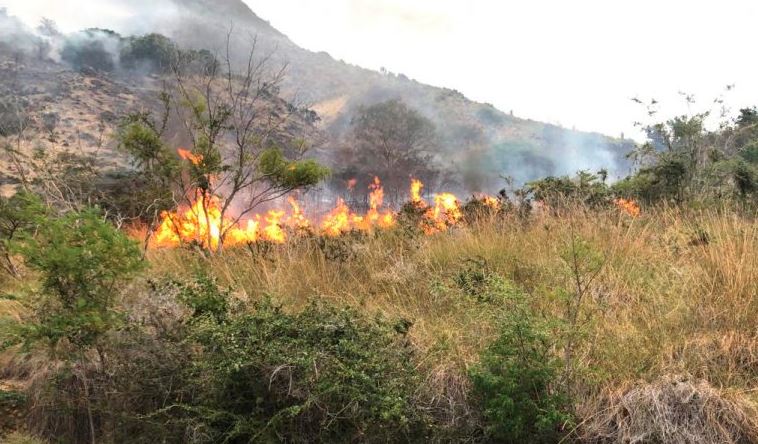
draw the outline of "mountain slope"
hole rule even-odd
[[[335,60],[325,52],[312,52],[299,47],[248,8],[241,0],[156,0],[177,12],[174,16],[155,17],[153,28],[189,47],[219,49],[224,48],[227,35],[231,29],[233,52],[246,51],[253,35],[257,38],[258,54],[273,54],[273,60],[288,64],[288,75],[283,86],[285,94],[311,105],[321,115],[323,127],[337,139],[343,134],[356,107],[389,99],[400,98],[436,123],[442,142],[440,158],[456,168],[461,188],[471,191],[490,186],[504,173],[521,182],[548,174],[571,174],[580,169],[608,168],[612,176],[626,172],[628,168],[624,155],[631,148],[631,142],[610,138],[597,134],[574,131],[535,121],[517,118],[502,112],[489,105],[471,101],[456,91],[424,85],[401,75],[376,72]]]

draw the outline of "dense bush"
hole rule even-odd
[[[97,210],[89,209],[79,212],[72,212],[59,217],[48,217],[40,220],[38,229],[33,236],[28,235],[18,248],[25,260],[27,266],[39,272],[41,277],[41,288],[37,302],[36,322],[28,326],[25,340],[47,339],[54,345],[62,339],[81,347],[94,345],[99,336],[112,327],[116,316],[114,309],[117,286],[143,267],[140,251],[135,242],[102,218]]]
[[[180,51],[175,43],[168,38],[162,35],[153,33],[142,36],[129,38],[119,53],[122,66],[128,69],[144,69],[149,71],[162,72],[169,71],[172,65],[177,62]]]
[[[507,283],[490,282],[500,287],[499,295],[504,306],[498,338],[482,353],[479,364],[470,370],[474,393],[482,408],[488,439],[495,442],[518,443],[547,443],[559,441],[566,433],[566,427],[571,421],[569,405],[558,384],[560,361],[553,356],[555,342],[552,338],[549,323],[541,319],[531,311],[520,292]]]
[[[22,190],[8,198],[0,196],[0,267],[14,276],[17,272],[13,256],[16,243],[32,232],[47,213],[47,209],[42,203],[41,199],[35,195]]]
[[[402,334],[386,321],[365,319],[354,311],[313,303],[299,314],[287,314],[267,301],[257,305],[254,312],[219,323],[215,321],[216,316],[202,316],[197,320],[196,337],[204,349],[196,384],[208,388],[190,409],[203,414],[193,417],[213,442],[285,441],[290,442],[364,442],[413,441],[423,438],[424,418],[412,403],[418,378],[411,361],[412,351]]]

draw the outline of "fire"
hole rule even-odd
[[[288,220],[288,225],[294,228],[299,231],[306,232],[310,231],[311,227],[310,221],[307,218],[303,213],[301,208],[299,204],[296,199],[292,196],[288,196],[287,200],[292,209],[292,214]]]
[[[162,221],[155,234],[155,244],[160,245],[173,245],[182,241],[195,241],[201,243],[205,248],[218,248],[222,228],[221,213],[217,198],[204,196],[202,192],[198,191],[195,200],[190,208],[179,214],[164,212],[162,216]]]
[[[321,229],[324,235],[333,237],[338,236],[350,230],[350,213],[347,206],[342,199],[338,199],[337,205],[325,218],[321,224]]]
[[[258,242],[285,243],[290,236],[316,232],[325,236],[338,236],[351,231],[369,232],[380,229],[389,229],[397,224],[396,213],[384,205],[384,189],[379,178],[375,177],[369,186],[368,209],[364,214],[353,213],[343,200],[339,199],[335,207],[315,223],[306,214],[295,196],[287,196],[289,207],[284,209],[270,209],[264,214],[255,214],[241,220],[222,213],[222,200],[203,189],[197,189],[189,206],[161,214],[161,220],[152,241],[153,246],[171,246],[194,243],[215,251],[222,245],[229,246]],[[446,193],[435,194],[432,206],[422,199],[421,192],[424,185],[421,181],[415,179],[411,181],[410,199],[423,213],[423,230],[429,234],[442,231],[460,222],[463,218],[459,202],[454,194]],[[178,153],[182,158],[194,163],[202,162],[202,156],[180,148]]]
[[[485,206],[489,207],[493,210],[499,210],[500,208],[500,201],[496,198],[492,196],[484,195],[481,199]]]
[[[266,215],[264,219],[267,222],[262,234],[264,239],[276,243],[284,243],[286,240],[286,235],[280,224],[281,219],[285,216],[285,211],[270,210]]]
[[[636,201],[630,199],[618,198],[613,201],[617,208],[632,217],[636,217],[640,215],[641,210],[639,206]]]
[[[411,198],[411,202],[415,204],[423,202],[421,196],[421,190],[424,185],[420,180],[416,179],[412,179],[411,184],[410,194]]]
[[[199,154],[195,154],[188,150],[182,148],[178,148],[177,151],[178,154],[182,159],[190,161],[194,165],[198,165],[203,161],[203,156]]]

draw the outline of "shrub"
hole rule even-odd
[[[179,50],[174,42],[170,39],[162,35],[153,33],[142,36],[130,38],[121,50],[120,55],[121,63],[125,68],[132,69],[144,68],[156,72],[166,72],[171,68],[172,64],[176,62],[179,54]]]
[[[219,323],[210,316],[197,324],[196,337],[203,349],[197,384],[208,389],[186,410],[202,414],[192,416],[192,422],[214,442],[282,441],[287,442],[375,442],[420,440],[424,430],[423,415],[414,408],[413,399],[418,377],[411,361],[412,351],[404,337],[389,323],[381,319],[369,320],[350,310],[314,303],[298,314],[287,314],[267,301],[257,305],[255,312]]]
[[[568,400],[556,386],[561,362],[552,355],[553,344],[548,323],[539,319],[528,307],[521,293],[507,285],[501,289],[507,305],[504,309],[499,337],[482,353],[479,363],[470,370],[474,394],[479,400],[485,421],[486,432],[489,439],[498,442],[516,443],[527,442],[557,442],[565,433],[565,425],[571,422],[571,416],[568,412]]]
[[[20,191],[9,198],[0,197],[0,257],[0,266],[12,274],[16,274],[16,266],[12,257],[15,243],[33,230],[47,211],[38,196],[24,191]]]
[[[110,328],[115,320],[114,301],[117,291],[117,286],[143,267],[139,248],[129,237],[102,219],[95,208],[69,213],[61,217],[43,219],[35,236],[28,236],[19,247],[28,266],[40,272],[42,285],[37,313],[38,322],[28,328],[26,340],[47,339],[54,345],[63,338],[79,346],[93,345],[99,335]]]

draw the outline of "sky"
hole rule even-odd
[[[630,99],[659,100],[662,117],[687,111],[679,91],[694,95],[698,103],[689,111],[719,110],[712,100],[724,94],[727,84],[735,87],[724,97],[731,110],[758,103],[758,59],[754,55],[755,35],[753,29],[758,20],[758,1],[752,0],[571,0],[244,0],[254,12],[306,49],[329,52],[334,58],[372,69],[384,68],[430,84],[457,89],[473,100],[490,103],[514,115],[612,135],[635,135],[634,122],[646,119],[645,110]],[[65,31],[95,25],[106,16],[118,21],[130,19],[125,11],[104,0],[0,0],[0,4],[30,22],[42,15],[54,18]]]

